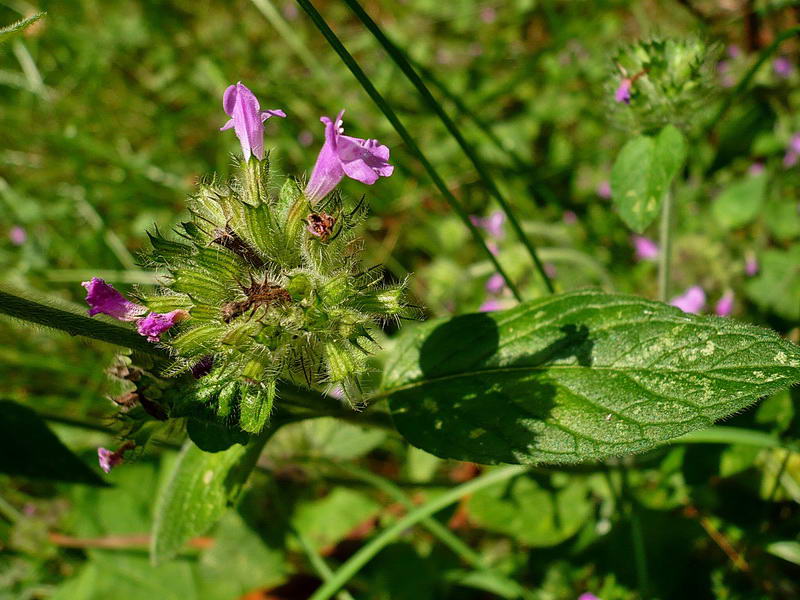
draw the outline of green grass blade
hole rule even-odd
[[[389,39],[359,4],[357,0],[344,0],[362,23],[373,35],[418,91],[426,105],[435,112],[473,165],[479,177],[492,196],[496,199],[507,216],[512,227],[526,249],[549,292],[555,291],[535,248],[524,232],[517,218],[480,157],[463,136],[457,126],[436,100],[401,50]]]
[[[448,188],[444,181],[416,143],[391,107],[373,85],[367,76],[324,19],[309,0],[296,0],[355,77],[373,101],[381,110],[393,126],[411,152],[420,162],[426,170],[436,186],[467,227],[475,240],[503,278],[516,299],[521,302],[521,296],[516,286],[490,250],[478,230],[472,222],[461,204]]]
[[[464,496],[495,483],[520,475],[526,471],[526,467],[516,466],[509,466],[489,471],[483,475],[453,488],[420,506],[386,529],[363,546],[338,569],[332,578],[327,581],[312,595],[310,600],[328,600],[380,551],[410,527],[450,505],[460,500]]]

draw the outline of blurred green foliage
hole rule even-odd
[[[395,175],[366,190],[350,181],[343,188],[354,198],[365,191],[371,213],[364,239],[369,262],[384,263],[397,281],[412,272],[412,292],[431,317],[474,311],[488,298],[512,306],[507,289],[493,295],[484,289],[492,270],[396,135],[294,3],[288,0],[41,0],[0,0],[0,27],[44,9],[47,16],[0,46],[0,271],[2,283],[81,304],[81,281],[100,275],[120,289],[153,284],[155,276],[136,262],[154,225],[165,232],[186,217],[184,199],[195,181],[214,172],[225,178],[239,143],[223,132],[222,91],[240,79],[270,108],[283,108],[291,118],[267,122],[267,141],[279,170],[300,176],[309,172],[323,136],[318,118],[347,108],[348,134],[377,138],[392,148]],[[726,47],[717,66],[719,88],[708,100],[714,109],[779,32],[798,23],[797,1],[628,0],[371,0],[363,6],[424,71],[426,81],[489,165],[562,290],[594,285],[654,297],[655,264],[636,261],[628,230],[609,199],[598,194],[622,145],[632,136],[612,95],[620,74],[613,57],[622,44],[656,36],[690,36]],[[781,447],[678,445],[627,459],[572,469],[542,468],[481,493],[435,517],[477,551],[494,571],[519,582],[538,600],[569,599],[590,591],[603,600],[793,598],[799,597],[800,472],[798,390],[793,388],[725,424],[779,435]],[[155,497],[174,461],[180,430],[110,475],[108,489],[0,474],[0,599],[306,598],[320,582],[298,542],[298,531],[334,566],[404,511],[389,496],[335,469],[335,461],[354,461],[397,481],[414,501],[429,499],[480,468],[431,457],[382,432],[347,430],[324,420],[289,426],[270,442],[242,504],[175,561],[152,568],[145,554]],[[788,165],[787,147],[800,126],[800,73],[796,38],[778,49],[795,66],[786,78],[768,60],[718,123],[708,116],[689,144],[688,165],[676,186],[674,292],[702,284],[712,306],[727,290],[735,291],[734,317],[770,327],[798,342],[800,313],[800,167]],[[94,469],[97,445],[114,445],[112,387],[106,375],[114,349],[3,319],[0,323],[0,397],[27,405],[45,418],[62,443]],[[377,556],[348,586],[357,597],[411,599],[518,597],[487,573],[474,570],[422,528],[412,529]],[[496,209],[456,144],[342,2],[315,3],[390,102],[471,214],[487,215]],[[520,244],[508,232],[496,242],[502,261],[528,298],[544,294]],[[747,259],[760,263],[756,275],[745,272]]]

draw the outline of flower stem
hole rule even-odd
[[[166,353],[133,330],[122,326],[111,324],[98,319],[93,319],[75,312],[23,297],[17,293],[12,293],[7,290],[0,289],[0,313],[25,321],[64,331],[74,336],[79,335],[154,355],[166,357]]]
[[[522,299],[518,289],[491,251],[459,201],[449,189],[442,178],[427,158],[386,100],[377,90],[367,76],[324,19],[309,0],[297,0],[298,3],[352,73],[373,101],[381,110],[396,130],[409,150],[419,161],[427,171],[434,184],[467,227],[476,242],[493,264],[497,272],[502,276],[511,292],[518,301]]]
[[[547,274],[535,248],[524,232],[516,216],[498,187],[479,155],[466,140],[455,123],[436,100],[408,60],[404,52],[389,39],[356,0],[345,0],[346,3],[370,32],[374,36],[416,89],[429,109],[434,111],[470,161],[484,185],[502,208],[516,234],[525,247],[547,289],[550,293],[554,292],[553,284]]]
[[[658,267],[658,276],[659,298],[663,302],[668,302],[670,295],[670,280],[671,258],[672,249],[671,246],[671,235],[672,229],[671,225],[672,215],[673,196],[672,192],[669,188],[663,200],[660,227],[660,249]]]
[[[458,486],[436,497],[415,509],[376,536],[363,546],[338,569],[332,578],[327,581],[312,595],[310,600],[328,600],[380,551],[394,540],[405,530],[442,509],[456,502],[466,495],[495,483],[520,475],[526,471],[528,467],[515,465],[492,470],[481,476]]]

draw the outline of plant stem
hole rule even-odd
[[[391,41],[364,10],[357,0],[344,0],[364,25],[374,36],[416,89],[427,106],[434,111],[470,161],[484,185],[499,204],[508,218],[513,230],[525,247],[548,291],[553,294],[554,289],[535,248],[524,232],[514,213],[478,154],[465,139],[455,123],[436,100],[408,60],[404,52]]]
[[[324,19],[309,0],[296,0],[355,77],[373,101],[386,116],[410,151],[420,162],[428,173],[437,188],[467,227],[475,241],[481,248],[505,281],[509,289],[517,300],[521,302],[521,296],[516,286],[488,247],[480,233],[470,219],[460,202],[449,189],[442,178],[416,143],[391,107],[380,93],[376,89],[367,76]]]
[[[28,299],[7,291],[0,290],[0,314],[5,314],[12,317],[66,332],[73,336],[78,335],[129,348],[138,351],[166,358],[166,352],[148,341],[143,337],[131,329],[84,316],[71,311]]]
[[[671,189],[668,189],[663,200],[660,227],[660,249],[658,267],[658,276],[659,298],[662,302],[668,302],[670,295],[670,280],[671,258],[672,249],[671,246],[671,228],[673,196]]]
[[[520,475],[526,471],[527,467],[514,465],[493,470],[477,478],[458,486],[418,507],[376,536],[360,549],[337,570],[333,577],[322,585],[312,596],[310,600],[328,600],[380,551],[405,530],[465,496],[490,485]]]

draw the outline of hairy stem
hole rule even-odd
[[[659,300],[663,302],[668,302],[670,295],[670,281],[671,259],[672,248],[671,247],[671,228],[673,197],[672,191],[668,189],[663,200],[660,227],[660,249],[658,265],[658,276]]]
[[[166,357],[166,353],[133,330],[119,325],[112,324],[47,304],[25,298],[20,295],[0,289],[0,313],[22,320],[66,332],[73,336],[78,335],[113,344],[149,354]]]

